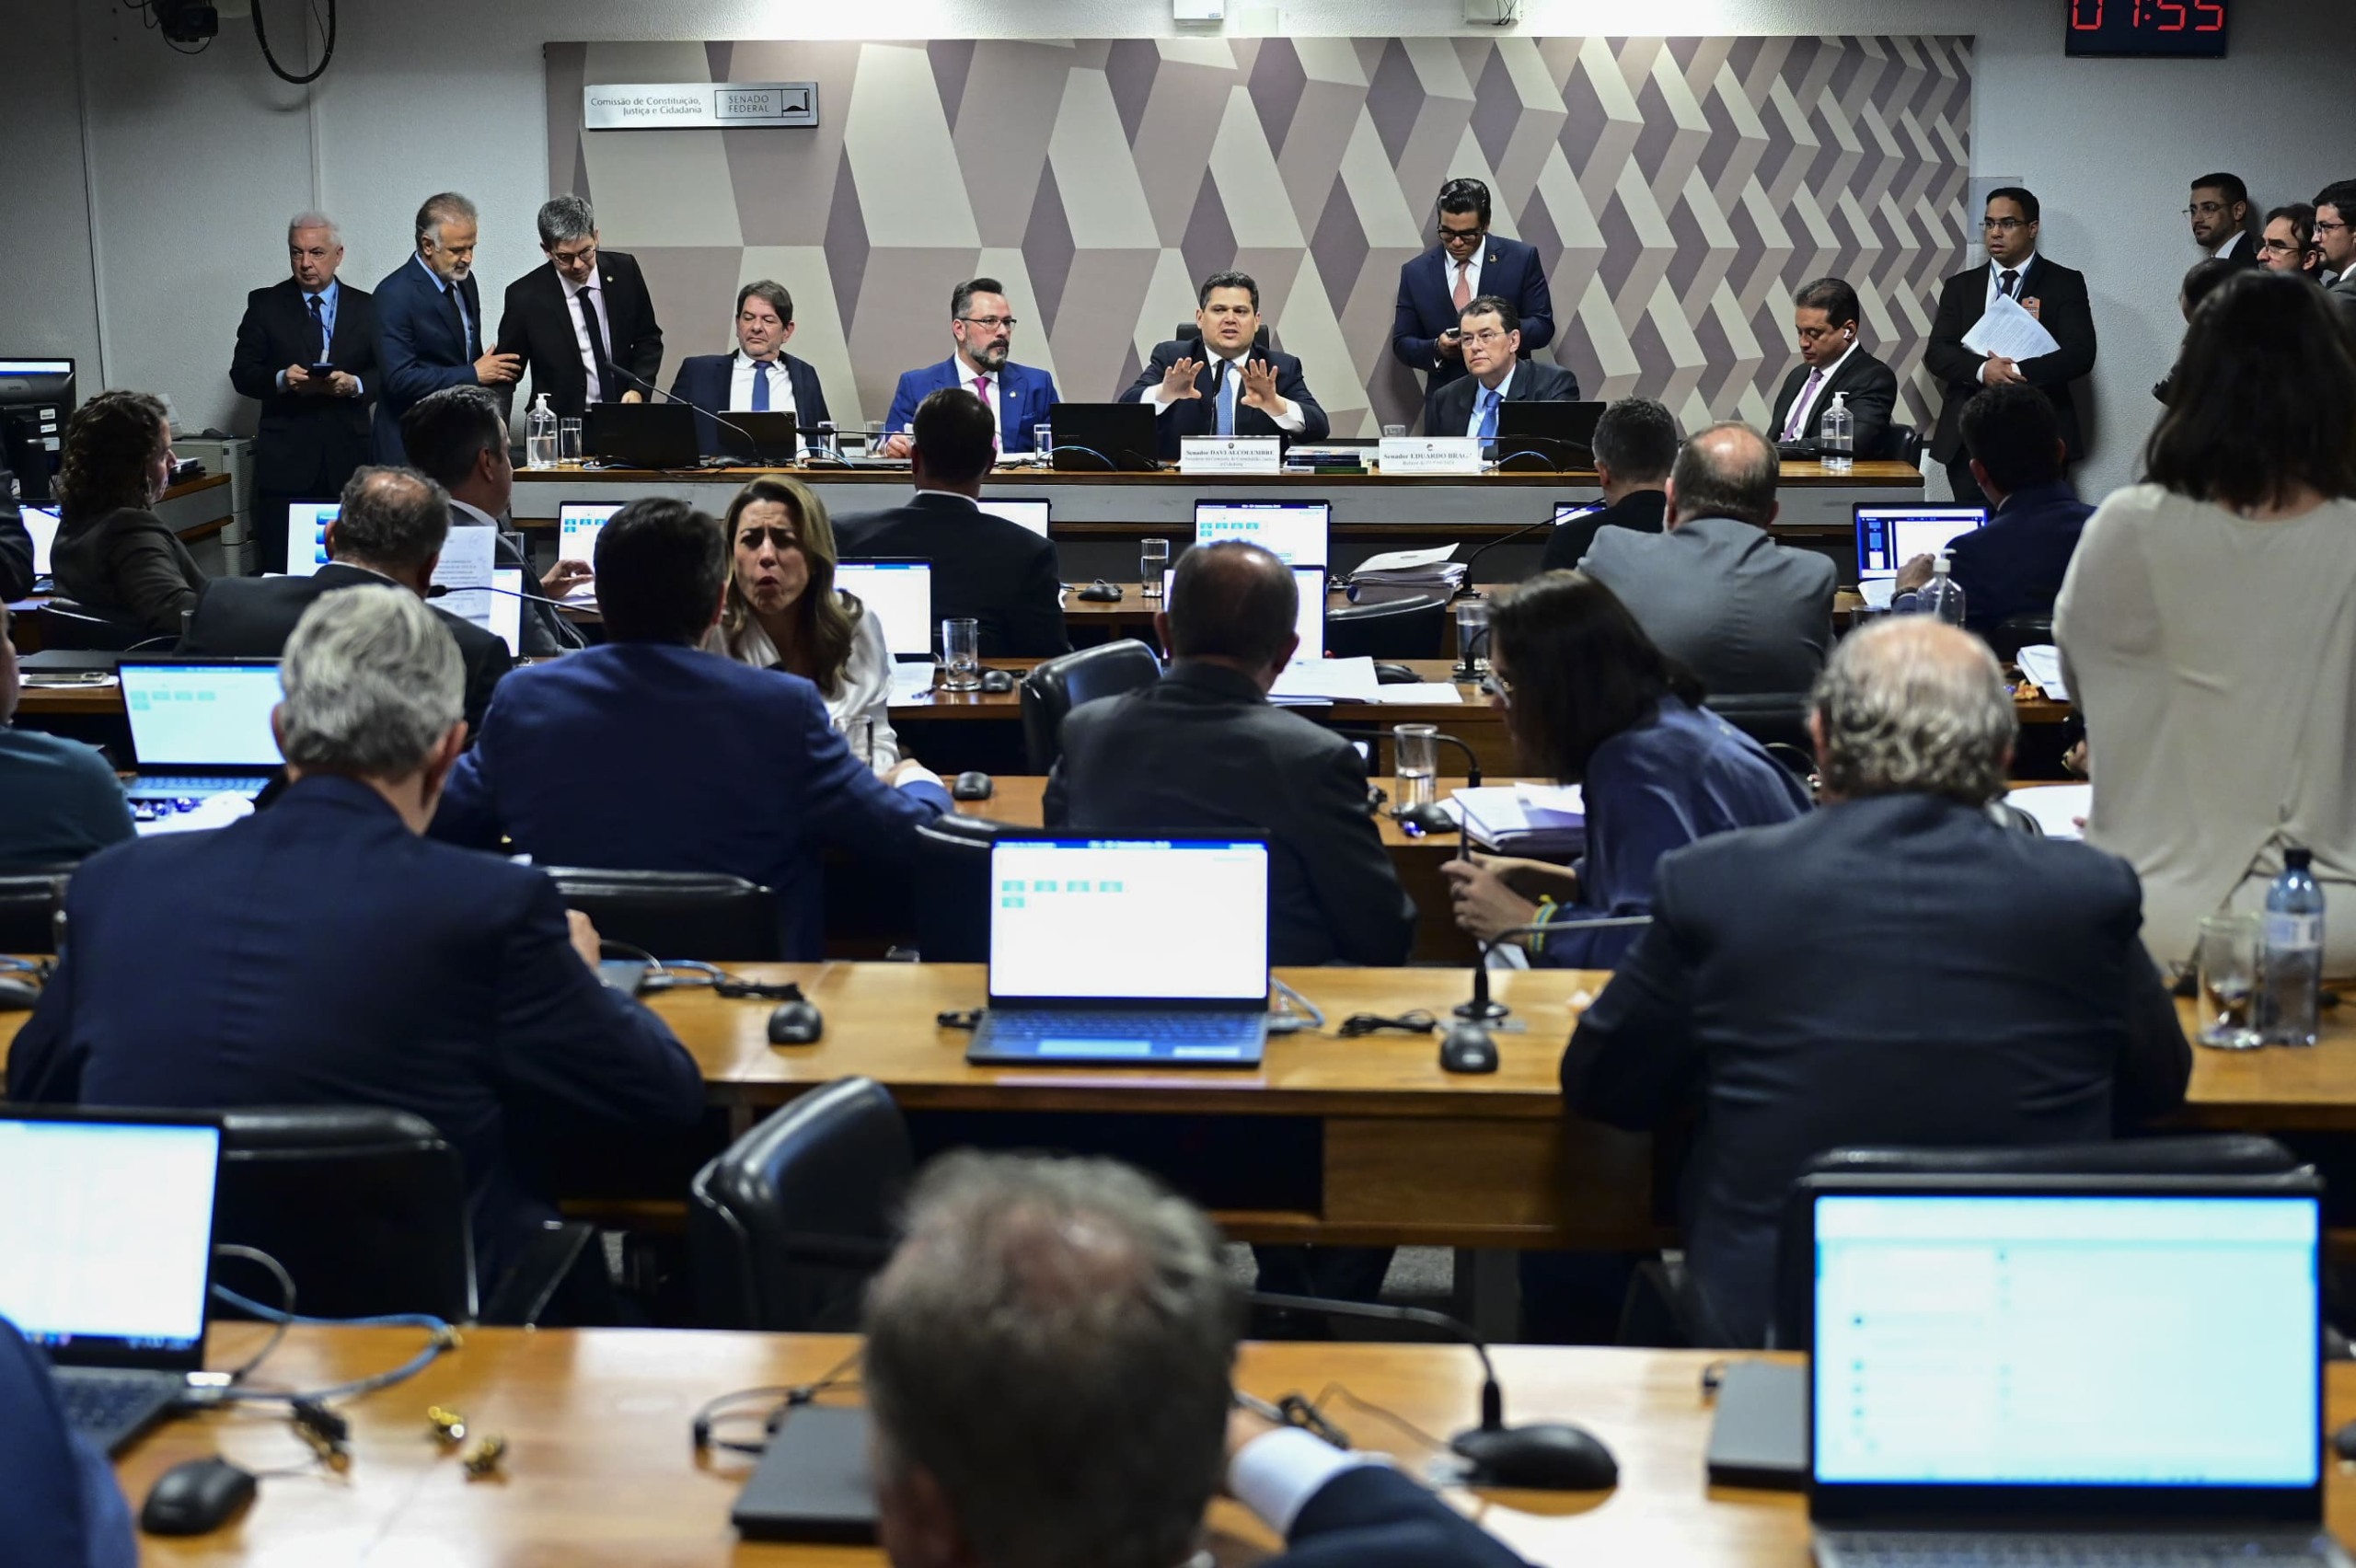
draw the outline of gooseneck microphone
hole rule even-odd
[[[1465,560],[1465,582],[1458,593],[1458,597],[1476,594],[1472,569],[1484,554],[1497,547],[1542,529],[1550,529],[1556,525],[1551,517],[1513,530],[1477,547]]]
[[[1472,996],[1452,1009],[1456,1017],[1481,1024],[1493,1023],[1511,1015],[1511,1008],[1492,998],[1486,958],[1498,944],[1513,936],[1536,934],[1565,935],[1579,931],[1644,927],[1652,924],[1651,916],[1605,917],[1530,924],[1505,928],[1480,942],[1472,969]]]

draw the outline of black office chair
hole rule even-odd
[[[926,963],[983,963],[987,961],[991,846],[1005,830],[1005,824],[945,813],[918,826],[917,940],[919,956]]]
[[[1878,455],[1920,468],[1926,439],[1918,428],[1910,424],[1893,422],[1886,428],[1880,454],[1859,454],[1860,457]]]
[[[51,599],[33,614],[43,650],[113,651],[169,651],[178,641],[177,636],[158,635],[136,619],[111,615],[65,599]]]
[[[586,1225],[550,1225],[504,1272],[489,1302],[479,1306],[467,1174],[457,1153],[427,1121],[410,1113],[368,1107],[320,1106],[241,1109],[224,1113],[223,1156],[217,1198],[216,1241],[259,1249],[284,1266],[295,1284],[297,1312],[329,1319],[422,1312],[448,1320],[528,1324],[539,1322],[577,1264],[603,1274],[604,1261]],[[267,1307],[281,1305],[275,1279],[255,1263],[230,1257],[215,1265],[219,1282]]]
[[[864,1285],[887,1258],[895,1236],[894,1216],[914,1170],[914,1159],[905,1122],[888,1093],[871,1079],[853,1078],[814,1090],[773,1114],[702,1168],[689,1189],[688,1234],[700,1326],[774,1332],[849,1332],[857,1329]]]
[[[741,878],[722,874],[552,867],[547,872],[568,905],[587,915],[604,939],[666,958],[696,959],[714,963],[778,961],[784,956],[775,898],[770,890]]]
[[[1257,330],[1253,340],[1253,348],[1255,352],[1265,353],[1277,345],[1270,327],[1265,321]],[[1173,336],[1180,340],[1199,343],[1202,334],[1198,321],[1190,318],[1180,323]]]
[[[1060,727],[1065,716],[1074,708],[1090,701],[1151,686],[1161,678],[1161,663],[1152,650],[1141,640],[1126,639],[1050,659],[1035,666],[1020,684],[1020,699],[1028,773],[1035,776],[1048,774],[1060,755]]]
[[[2022,646],[2050,645],[2055,642],[2053,616],[2048,615],[2023,614],[2006,617],[1992,627],[1985,639],[1999,660],[2009,662],[2016,659]]]
[[[1808,757],[1814,755],[1807,722],[1810,709],[1810,695],[1805,692],[1715,695],[1705,698],[1704,707],[1777,754],[1789,766],[1788,749]]]
[[[0,952],[47,954],[58,950],[58,923],[63,912],[66,885],[76,868],[72,866],[30,868],[0,873]]]
[[[1326,618],[1325,651],[1336,658],[1367,657],[1389,661],[1443,658],[1450,609],[1447,599],[1436,595],[1415,594],[1381,602],[1352,605],[1330,611]]]

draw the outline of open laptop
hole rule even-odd
[[[1323,565],[1294,563],[1291,568],[1299,595],[1296,628],[1299,642],[1292,662],[1322,661],[1325,656],[1326,617],[1328,612],[1327,574]],[[1164,571],[1162,602],[1166,605],[1174,587],[1175,566]]]
[[[880,620],[888,650],[895,663],[931,663],[933,632],[932,598],[932,563],[927,559],[841,559],[836,566],[836,587],[859,598]]]
[[[263,789],[283,762],[271,726],[271,712],[282,698],[278,661],[124,655],[117,663],[136,770],[124,790],[132,802],[237,793],[251,798]]]
[[[1495,451],[1500,471],[1555,471],[1591,467],[1593,433],[1607,405],[1603,402],[1509,401],[1500,402]]]
[[[1159,467],[1156,410],[1141,402],[1086,403],[1060,402],[1050,410],[1053,467],[1059,470],[1096,471],[1153,471]]]
[[[330,559],[325,537],[327,526],[340,516],[340,501],[298,500],[289,502],[286,529],[286,574],[299,577],[312,575]]]
[[[31,541],[33,572],[36,587],[48,583],[52,576],[52,554],[54,542],[60,525],[59,513],[55,507],[28,506],[21,507],[20,517]]]
[[[1963,535],[1986,525],[1988,514],[1985,507],[1925,504],[1859,503],[1853,508],[1859,582],[1895,577],[1901,567],[1914,556],[1934,554]]]
[[[1264,547],[1288,564],[1330,562],[1330,502],[1299,501],[1198,500],[1195,509],[1195,542],[1200,546],[1237,537]]]
[[[606,523],[619,512],[625,503],[603,502],[565,502],[559,504],[559,559],[594,564],[595,545]]]
[[[8,1108],[0,1121],[0,1310],[49,1355],[69,1424],[110,1455],[118,1452],[166,1413],[202,1363],[221,1136],[218,1123],[200,1117],[126,1111],[69,1112]]]
[[[729,410],[724,413],[725,423],[717,423],[721,450],[729,456],[755,464],[790,466],[799,462],[803,450],[803,439],[796,413],[784,410]]]
[[[1814,1260],[1810,1386],[1811,1518],[1821,1568],[1945,1568],[1947,1563],[2346,1564],[2324,1532],[2320,1190],[2311,1176],[2239,1179],[1867,1177],[1807,1178]]]
[[[994,499],[986,497],[977,502],[979,511],[1015,523],[1041,537],[1048,537],[1050,525],[1050,502],[1045,499]]]
[[[587,406],[584,436],[586,449],[604,466],[621,468],[677,469],[695,467],[699,461],[696,409],[680,404],[599,402]]]
[[[1001,836],[992,847],[988,1008],[966,1056],[974,1064],[1164,1067],[1240,1067],[1258,1066],[1265,1046],[1268,986],[1268,850],[1265,838],[1167,836],[1123,838],[1040,835]]]

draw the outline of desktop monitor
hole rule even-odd
[[[1045,499],[1000,499],[984,498],[976,503],[982,512],[1015,523],[1039,536],[1045,537],[1049,535],[1050,502]]]
[[[836,570],[837,588],[856,597],[879,619],[888,649],[895,660],[930,660],[932,644],[932,568],[930,560],[911,559],[838,560]]]
[[[69,358],[0,358],[0,456],[17,479],[22,502],[45,503],[53,498],[52,481],[61,458],[63,429],[75,408],[75,362]]]
[[[1330,562],[1328,545],[1331,506],[1328,502],[1201,501],[1195,503],[1195,543],[1205,546],[1226,539],[1244,539],[1268,549],[1288,564]]]
[[[1985,525],[1988,513],[1984,507],[1924,504],[1860,504],[1854,507],[1854,530],[1860,581],[1894,576],[1906,562],[1916,556],[1934,554],[1962,535]]]
[[[52,576],[52,555],[54,541],[60,524],[60,514],[55,507],[26,506],[21,509],[22,522],[31,540],[34,575],[37,580],[45,580]]]
[[[559,559],[594,563],[595,544],[605,524],[621,510],[625,502],[565,502],[559,504]]]
[[[329,560],[325,530],[340,514],[340,501],[292,501],[288,505],[286,531],[286,572],[293,576],[310,576]]]

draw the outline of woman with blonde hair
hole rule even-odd
[[[888,715],[893,662],[879,619],[860,600],[834,587],[838,551],[824,503],[799,479],[766,475],[749,481],[731,502],[723,520],[734,558],[725,607],[708,648],[755,667],[781,669],[815,684],[836,726],[878,774],[888,772],[901,757]]]

